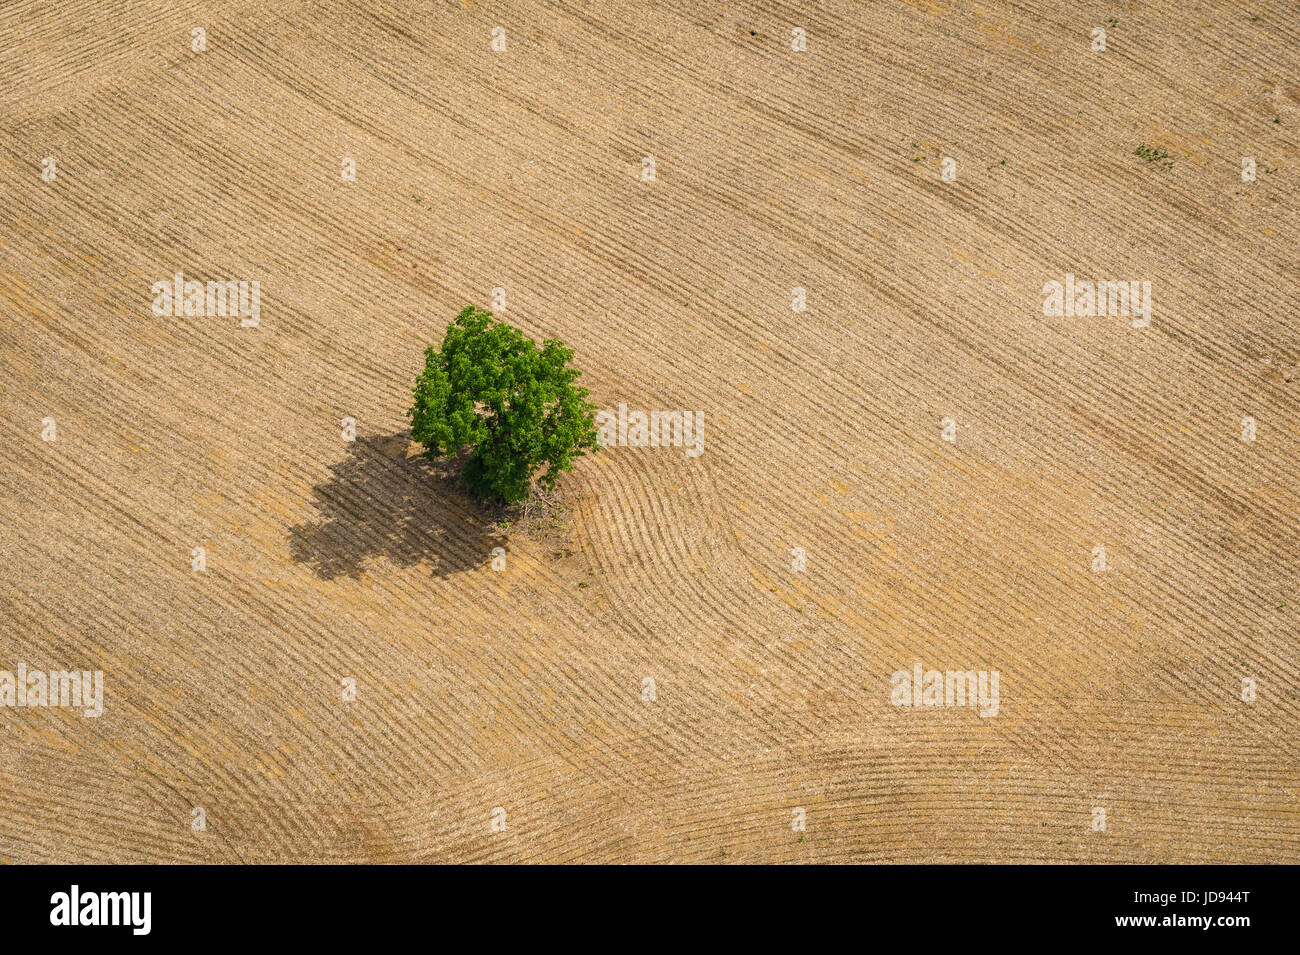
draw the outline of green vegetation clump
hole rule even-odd
[[[473,452],[460,477],[470,491],[498,502],[515,503],[528,499],[534,480],[545,491],[551,492],[560,473],[572,470],[574,460],[597,446],[593,404],[587,401],[588,390],[574,384],[581,372],[568,366],[574,354],[560,340],[547,339],[540,348],[518,329],[494,319],[489,311],[469,305],[448,326],[440,349],[430,346],[425,352],[425,368],[416,381],[410,415],[413,439],[425,446],[425,456],[432,460]]]
[[[1134,150],[1134,154],[1140,157],[1148,163],[1159,163],[1161,167],[1167,169],[1172,168],[1173,161],[1170,155],[1166,150],[1143,143]]]

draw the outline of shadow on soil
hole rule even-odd
[[[321,579],[360,578],[367,560],[380,557],[402,568],[428,563],[435,576],[446,576],[485,565],[494,546],[505,546],[506,537],[495,523],[496,515],[472,501],[458,481],[463,461],[433,463],[419,456],[408,458],[409,433],[401,432],[393,435],[360,437],[348,445],[345,457],[331,468],[329,478],[313,488],[313,500],[318,512],[312,521],[290,528],[289,550],[295,560],[308,565]]]

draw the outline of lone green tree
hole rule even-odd
[[[497,501],[518,502],[528,498],[536,473],[545,469],[536,482],[546,491],[552,490],[560,473],[572,470],[574,460],[596,446],[595,406],[587,400],[588,390],[575,384],[581,372],[567,366],[574,353],[559,340],[547,339],[540,349],[517,328],[493,319],[489,311],[469,305],[448,326],[440,348],[430,346],[425,352],[425,368],[416,381],[410,416],[413,438],[424,446],[426,458],[454,457],[471,448],[473,452],[460,477],[469,490]]]

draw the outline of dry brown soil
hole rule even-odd
[[[1300,395],[1300,5],[1220,2],[499,2],[32,2],[0,6],[0,665],[104,671],[104,714],[95,720],[69,708],[0,708],[0,860],[19,862],[1300,861],[1300,662],[1297,658]],[[507,289],[506,318],[536,338],[563,337],[599,406],[703,411],[705,451],[613,447],[578,462],[555,526],[499,527],[407,443],[405,412],[424,349],[466,303],[490,305],[493,287]],[[178,270],[197,280],[259,280],[262,320],[155,317],[150,286]],[[891,673],[925,667],[999,671],[1000,713],[891,705]],[[1066,276],[1152,282],[1152,320],[1043,316],[1043,284]],[[1090,31],[1113,17],[1104,53],[1090,50]],[[1241,181],[1243,156],[1257,158],[1258,181]],[[1143,143],[1170,156],[1154,163],[1133,154]]]

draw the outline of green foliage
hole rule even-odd
[[[440,350],[430,346],[425,353],[426,364],[414,387],[414,403],[409,412],[414,440],[424,445],[426,458],[454,457],[471,448],[474,452],[460,476],[469,490],[500,501],[519,502],[528,498],[535,473],[546,468],[536,482],[549,492],[561,472],[571,471],[574,460],[596,446],[595,406],[587,400],[588,390],[574,384],[581,372],[567,366],[574,353],[559,340],[547,339],[541,349],[516,328],[493,319],[490,311],[469,306],[448,326]]]
[[[1138,156],[1148,163],[1159,163],[1161,167],[1167,169],[1172,168],[1174,162],[1166,150],[1143,143],[1134,150],[1134,154]]]

